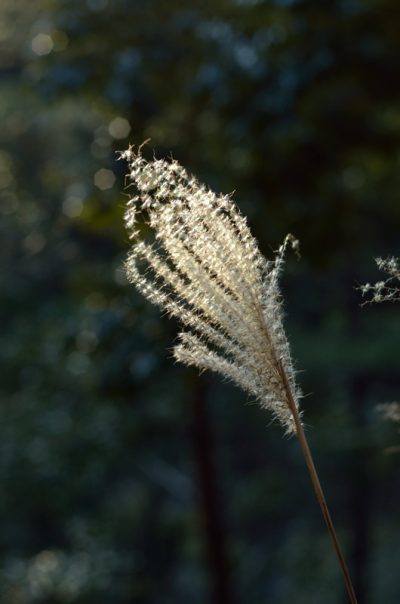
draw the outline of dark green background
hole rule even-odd
[[[376,255],[399,254],[400,210],[400,8],[397,0],[213,0],[64,0],[1,0],[0,6],[1,370],[0,434],[0,602],[6,604],[209,604],[344,604],[346,600],[340,574],[295,439],[285,439],[279,426],[254,405],[245,405],[245,395],[214,376],[202,377],[173,363],[168,352],[178,328],[127,286],[121,266],[129,246],[123,223],[125,164],[116,161],[115,151],[151,138],[146,153],[175,157],[216,191],[234,193],[266,255],[271,255],[289,231],[301,239],[302,259],[290,258],[282,284],[286,305],[286,324],[304,393],[303,409],[311,445],[352,572],[360,604],[400,604],[399,456],[384,453],[400,436],[379,418],[375,405],[399,397],[399,308],[394,305],[361,308],[357,284],[381,278],[372,260]],[[130,121],[130,135],[115,139],[109,124],[118,117]]]

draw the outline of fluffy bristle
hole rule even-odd
[[[178,342],[174,349],[174,357],[185,364],[218,372],[238,385],[255,398],[281,422],[287,432],[295,432],[295,427],[288,399],[287,384],[292,398],[297,406],[300,394],[295,382],[295,375],[287,341],[282,324],[281,298],[278,283],[286,246],[290,243],[295,247],[297,242],[289,235],[272,263],[267,262],[261,254],[245,220],[229,196],[217,195],[193,178],[175,161],[156,160],[148,162],[130,149],[121,155],[128,160],[131,180],[136,185],[137,195],[129,201],[125,216],[127,228],[133,243],[126,265],[128,278],[148,299],[178,319],[185,329],[178,337]],[[140,241],[136,227],[138,212],[143,214],[153,233],[152,241]],[[282,376],[283,370],[286,377],[286,387]]]

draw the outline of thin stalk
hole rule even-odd
[[[351,604],[357,604],[357,600],[348,568],[341,550],[337,536],[315,466],[308,443],[292,393],[285,371],[281,363],[279,363],[280,367],[280,373],[284,383],[287,396],[288,404],[293,415],[296,427],[297,435],[299,442],[316,495],[331,539],[341,568],[345,584]]]

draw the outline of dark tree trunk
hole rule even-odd
[[[232,604],[233,600],[226,548],[226,537],[223,514],[217,486],[217,472],[214,457],[214,449],[211,426],[207,411],[206,390],[206,384],[204,379],[200,377],[193,382],[193,420],[192,431],[194,448],[203,516],[207,558],[212,582],[212,603],[217,604]]]

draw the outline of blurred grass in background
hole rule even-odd
[[[176,330],[127,285],[121,266],[129,245],[123,226],[125,164],[116,161],[115,151],[151,138],[148,154],[172,155],[217,191],[232,191],[267,256],[289,231],[302,243],[302,261],[290,260],[284,282],[288,330],[306,398],[303,404],[310,439],[338,528],[347,550],[361,604],[399,604],[399,458],[383,453],[398,435],[380,420],[375,405],[399,397],[399,309],[394,306],[361,308],[357,284],[378,278],[373,256],[399,253],[400,213],[400,49],[398,4],[393,0],[224,0],[179,2],[175,0],[2,0],[0,7],[0,140],[2,373],[0,413],[0,602],[5,604],[252,603],[334,604],[346,601],[335,560],[295,440],[283,440],[279,426],[268,426],[270,418],[254,406],[244,406],[244,394],[210,376],[204,379],[174,364],[167,354]]]

